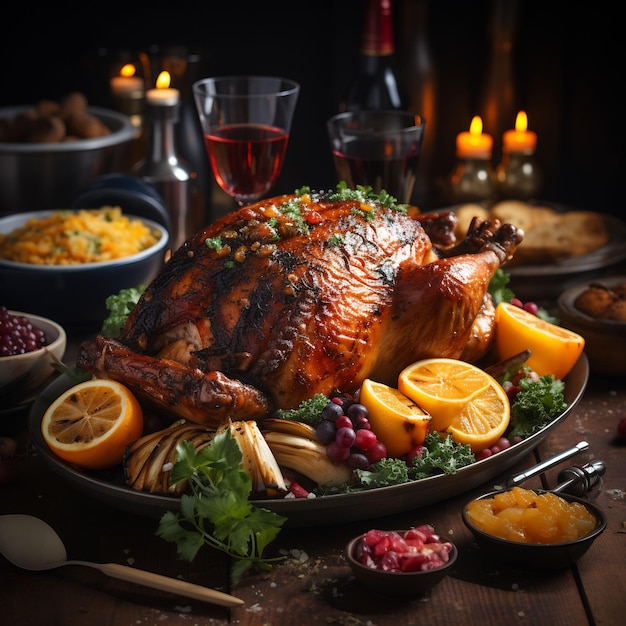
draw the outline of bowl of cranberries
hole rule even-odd
[[[57,323],[49,319],[28,313],[8,309],[6,306],[0,306],[0,399],[23,397],[20,392],[35,389],[55,372],[53,362],[62,360],[65,353],[67,340],[65,330]]]
[[[424,524],[407,530],[386,530],[372,529],[352,539],[346,546],[345,557],[353,572],[355,579],[361,584],[379,593],[397,596],[413,596],[426,594],[436,586],[450,572],[459,554],[455,545],[439,536],[432,525]]]

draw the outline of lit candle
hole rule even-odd
[[[127,64],[122,67],[118,76],[112,77],[110,83],[111,91],[113,95],[120,98],[129,97],[138,94],[142,94],[144,90],[143,80],[139,77],[135,75],[136,70],[133,64]]]
[[[469,132],[465,131],[458,134],[456,138],[456,153],[458,158],[490,159],[492,155],[493,139],[491,135],[482,132],[483,126],[482,119],[478,116],[474,116],[471,122]]]
[[[527,154],[534,154],[537,142],[537,133],[527,130],[528,123],[527,114],[523,111],[519,111],[516,117],[515,128],[504,132],[503,137],[503,153],[517,152]]]
[[[163,70],[156,79],[156,87],[147,91],[146,96],[146,101],[150,104],[157,106],[174,106],[179,102],[180,94],[179,90],[169,87],[171,78],[169,72]]]

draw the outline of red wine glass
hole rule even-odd
[[[327,127],[335,167],[339,180],[345,181],[351,189],[358,185],[369,186],[377,193],[384,189],[401,203],[410,203],[415,182],[425,127],[425,122],[421,116],[409,112],[393,110],[383,111],[374,110],[341,113],[330,118]]]
[[[300,88],[299,84],[289,79],[267,76],[229,76],[205,78],[193,84],[193,94],[204,135],[208,157],[214,176],[221,189],[236,200],[239,206],[259,200],[270,190],[281,172],[289,139],[291,124]]]

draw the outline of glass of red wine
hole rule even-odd
[[[358,185],[371,187],[377,193],[384,189],[401,203],[409,204],[415,183],[425,128],[425,121],[421,116],[405,111],[395,110],[381,111],[373,110],[339,113],[328,120],[327,127],[336,172],[339,180],[346,182],[349,187],[354,188]]]
[[[208,157],[214,176],[221,189],[236,200],[239,206],[256,201],[268,193],[281,172],[289,139],[291,124],[300,89],[298,82],[280,77],[243,75],[205,78],[193,84],[193,94],[204,135]]]

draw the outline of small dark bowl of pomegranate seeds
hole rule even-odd
[[[449,572],[457,559],[458,553],[456,546],[438,535],[430,524],[425,524],[406,530],[396,530],[392,531],[373,529],[352,539],[346,546],[345,556],[357,581],[375,591],[384,594],[398,596],[414,596],[426,594],[440,582]]]
[[[65,330],[57,323],[44,317],[7,309],[5,306],[0,306],[0,397],[14,397],[20,388],[34,389],[54,373],[53,361],[63,359],[65,352],[67,339]]]

